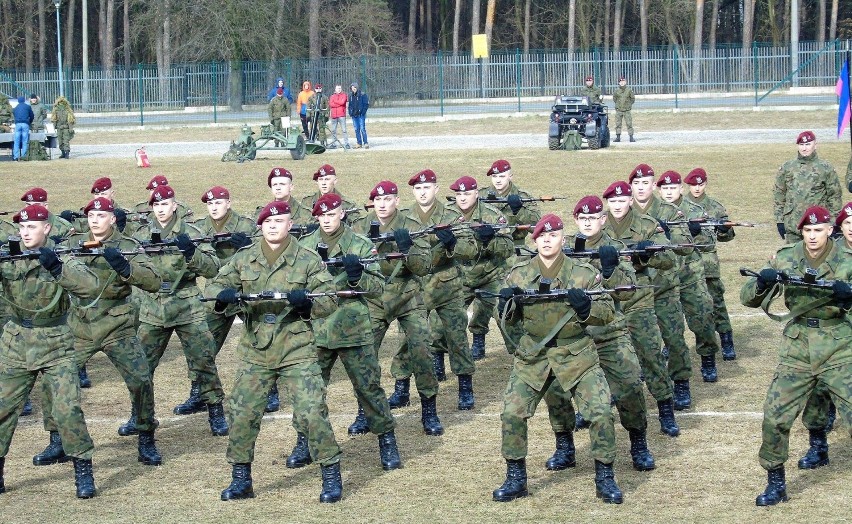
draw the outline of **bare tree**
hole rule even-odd
[[[531,0],[525,0],[524,6],[523,43],[524,50],[524,54],[529,54],[530,42],[531,18]]]
[[[453,56],[458,56],[459,44],[460,21],[461,13],[461,0],[455,0],[455,4],[453,26],[453,35],[452,40],[453,52]]]
[[[622,16],[622,4],[623,0],[615,0],[615,4],[613,20],[614,25],[613,30],[613,51],[618,54],[621,44]]]
[[[569,0],[568,29],[568,55],[570,62],[568,77],[572,82],[576,74],[573,57],[575,50],[575,32],[576,10],[576,0]]]
[[[641,54],[640,81],[643,85],[648,83],[648,0],[639,0],[641,43]]]
[[[825,40],[825,33],[827,12],[826,11],[826,0],[818,0],[818,14],[816,22],[817,26],[817,33],[816,38],[819,43],[823,43]]]
[[[35,37],[32,23],[34,18],[33,5],[31,2],[24,2],[24,9],[25,47],[25,69],[28,74],[33,72],[34,66]]]
[[[496,0],[487,0],[485,28],[486,40],[490,49],[492,41],[493,29],[495,21]]]
[[[123,50],[125,74],[130,70],[131,64],[131,54],[130,21],[129,13],[131,0],[123,0]]]
[[[715,50],[717,43],[717,29],[719,22],[720,0],[712,0],[709,34],[708,35],[708,42],[710,50]]]
[[[417,0],[409,0],[408,26],[407,37],[407,48],[409,54],[414,54],[416,43],[416,28],[417,6]]]
[[[309,7],[309,56],[312,60],[321,58],[320,37],[319,23],[320,11],[320,0],[310,0]]]
[[[73,54],[76,29],[75,19],[77,0],[69,0],[67,7],[63,14],[66,24],[62,37],[64,41],[63,58],[65,67],[70,67],[74,65]],[[87,13],[82,13],[82,16],[87,16]],[[87,45],[85,42],[83,45]]]
[[[837,35],[838,12],[839,10],[839,0],[832,0],[832,4],[830,20],[829,37],[830,40],[835,40]]]
[[[693,85],[698,84],[700,80],[700,75],[702,43],[704,11],[704,0],[696,0],[695,5],[695,16],[692,43],[692,63],[691,80]]]
[[[471,0],[472,11],[471,18],[471,26],[472,30],[471,35],[480,34],[480,30],[481,0]]]
[[[743,18],[742,41],[742,57],[741,68],[744,81],[751,70],[751,60],[747,59],[752,54],[752,49],[754,22],[754,12],[756,0],[743,0]]]
[[[47,62],[46,51],[46,23],[45,0],[38,0],[38,21],[39,25],[38,40],[39,68],[43,74],[46,69]]]

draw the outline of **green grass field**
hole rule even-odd
[[[580,196],[600,193],[612,180],[623,179],[636,164],[646,161],[659,173],[671,168],[683,173],[702,165],[711,177],[708,192],[725,203],[733,220],[760,222],[761,227],[738,230],[737,239],[719,248],[739,359],[719,365],[719,383],[704,385],[694,361],[693,409],[677,414],[683,434],[674,440],[659,433],[655,406],[649,394],[649,443],[659,469],[645,474],[631,470],[627,434],[619,425],[616,476],[626,497],[623,506],[604,505],[595,499],[588,432],[576,433],[578,467],[554,474],[543,469],[554,444],[544,405],[531,421],[528,469],[531,497],[506,504],[491,502],[491,491],[502,483],[506,467],[500,455],[500,401],[511,362],[495,329],[489,334],[486,360],[480,362],[474,380],[477,402],[473,412],[457,412],[455,377],[442,384],[438,409],[447,432],[441,438],[422,436],[418,406],[396,410],[398,441],[405,469],[382,473],[374,436],[346,438],[356,407],[350,386],[339,366],[327,391],[332,424],[343,449],[344,500],[334,505],[319,505],[319,466],[288,471],[283,460],[295,441],[287,401],[275,416],[264,419],[253,470],[256,500],[224,503],[218,495],[230,482],[230,468],[225,459],[226,438],[210,437],[205,414],[176,418],[170,411],[187,393],[186,363],[174,339],[155,376],[155,392],[161,426],[156,436],[165,463],[156,469],[136,463],[136,438],[121,438],[114,431],[128,414],[129,400],[121,378],[103,354],[95,355],[88,368],[95,387],[83,392],[83,405],[96,446],[94,472],[100,496],[87,502],[75,499],[71,464],[34,468],[30,460],[47,442],[38,407],[35,416],[22,419],[6,461],[6,494],[0,497],[4,522],[104,522],[127,521],[208,522],[495,522],[608,521],[612,522],[745,521],[805,522],[842,521],[852,515],[852,492],[849,488],[852,447],[845,426],[830,434],[832,465],[815,471],[799,472],[794,463],[807,447],[807,433],[798,422],[793,430],[787,480],[790,502],[771,509],[755,508],[753,499],[765,486],[765,474],[757,462],[763,397],[775,366],[781,326],[739,304],[739,266],[759,268],[780,244],[772,217],[772,185],[778,165],[795,155],[795,145],[684,147],[672,143],[664,148],[641,144],[637,147],[575,152],[509,149],[498,155],[511,161],[517,184],[535,194],[556,194],[569,200],[543,205],[543,210],[566,214]],[[148,197],[143,187],[154,173],[166,174],[181,199],[203,214],[200,194],[216,183],[230,188],[236,210],[249,212],[268,199],[267,172],[280,164],[295,172],[297,197],[313,191],[310,174],[322,163],[333,159],[344,195],[364,202],[373,183],[385,178],[399,183],[404,202],[414,202],[404,182],[421,168],[434,168],[444,189],[459,176],[470,174],[486,185],[485,171],[498,156],[495,150],[388,152],[375,150],[295,162],[285,153],[243,164],[223,163],[216,157],[185,160],[155,159],[155,169],[137,169],[131,160],[58,160],[47,163],[7,164],[2,209],[18,209],[20,195],[35,184],[48,188],[52,211],[80,207],[87,201],[92,180],[109,175],[118,187],[118,201],[126,206]],[[830,127],[834,115],[827,111],[796,119],[767,121],[765,127]],[[819,152],[843,173],[849,157],[849,144],[826,139],[820,141]],[[233,351],[241,326],[236,326],[217,363],[227,391],[235,370]],[[474,126],[510,133],[517,126],[514,119],[478,121]],[[383,370],[399,338],[392,328],[381,351]],[[718,129],[722,122],[715,115],[704,122],[691,115],[693,129]],[[471,132],[467,123],[440,123],[447,135]],[[727,124],[735,128],[749,128],[748,113]],[[122,142],[122,133],[97,136],[102,143]],[[390,390],[393,382],[386,372],[383,383]]]

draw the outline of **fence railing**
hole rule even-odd
[[[542,50],[523,53],[519,50],[496,50],[488,59],[478,60],[468,55],[453,56],[444,53],[396,56],[364,56],[348,58],[290,59],[275,61],[212,62],[174,65],[163,71],[156,66],[142,64],[127,70],[121,67],[108,71],[95,68],[89,70],[86,79],[81,69],[64,70],[64,93],[80,113],[100,113],[100,123],[163,120],[167,111],[180,112],[174,119],[207,121],[236,120],[262,114],[268,92],[277,76],[283,77],[295,96],[304,78],[325,84],[329,94],[337,83],[347,89],[351,82],[358,82],[371,98],[372,114],[423,115],[469,112],[547,110],[551,99],[535,99],[580,90],[585,76],[592,74],[605,93],[612,91],[621,75],[626,76],[636,95],[664,95],[638,103],[651,107],[718,105],[718,93],[735,94],[724,99],[728,105],[758,105],[835,103],[830,90],[819,96],[788,93],[786,87],[832,87],[851,41],[834,40],[826,43],[806,42],[799,45],[798,62],[802,67],[792,75],[790,47],[755,43],[749,48],[725,46],[697,51],[680,47],[661,47],[649,49],[594,49],[570,53],[563,50]],[[0,92],[12,96],[36,92],[49,106],[60,92],[58,70],[29,73],[7,69],[0,72]],[[245,106],[255,106],[254,112],[246,112]],[[117,113],[113,118],[103,113]]]

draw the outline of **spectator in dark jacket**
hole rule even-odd
[[[369,149],[367,134],[365,128],[365,120],[369,104],[369,99],[367,95],[360,90],[357,82],[353,82],[350,86],[349,103],[349,114],[352,119],[357,142],[356,149],[362,147]]]
[[[268,93],[267,98],[267,102],[270,102],[276,95],[277,89],[283,89],[283,95],[291,105],[294,101],[293,97],[289,88],[285,86],[284,78],[279,76],[276,80],[275,84]]]
[[[28,104],[26,104],[24,96],[19,96],[17,100],[18,104],[13,110],[13,114],[15,122],[15,127],[13,151],[13,160],[18,161],[27,155],[29,143],[30,126],[34,118],[34,113]]]

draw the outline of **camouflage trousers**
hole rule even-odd
[[[407,379],[413,373],[418,392],[427,398],[431,398],[438,393],[439,385],[435,375],[430,350],[430,333],[426,311],[423,305],[411,308],[403,314],[391,319],[378,317],[371,315],[372,330],[374,337],[374,353],[378,360],[378,353],[386,333],[392,321],[396,319],[404,335],[407,345],[407,355],[400,358],[407,361],[409,373],[391,374],[397,380]]]
[[[833,399],[848,431],[852,437],[852,365],[848,363],[816,374],[810,371],[797,370],[783,365],[778,366],[768,390],[764,406],[764,416],[762,428],[762,443],[758,456],[762,467],[768,470],[784,464],[789,457],[789,437],[792,426],[808,400],[818,388],[823,388]]]
[[[55,361],[44,367],[36,370],[31,370],[24,367],[12,366],[0,361],[0,457],[5,457],[8,453],[10,445],[22,408],[32,389],[38,376],[42,375],[42,381],[50,391],[51,397],[55,399],[51,408],[51,414],[56,424],[66,454],[75,458],[92,459],[94,446],[88,431],[82,410],[77,366],[73,359],[65,357]]]
[[[473,361],[465,330],[468,321],[462,297],[457,295],[452,301],[428,312],[428,317],[430,330],[431,352],[436,353],[448,353],[451,370],[455,375],[472,375],[475,371],[475,365]],[[403,341],[402,346],[398,351],[391,364],[391,375],[396,376],[411,376],[410,360],[407,341]]]
[[[805,427],[810,430],[817,430],[825,428],[828,423],[830,405],[832,401],[829,391],[822,383],[818,383],[809,397],[802,413],[802,422]]]
[[[634,135],[634,131],[632,117],[632,113],[630,110],[626,111],[618,111],[617,109],[615,118],[616,124],[616,134],[619,135],[621,134],[622,126],[622,119],[626,124],[629,137],[630,136]]]
[[[70,142],[74,135],[73,129],[66,127],[59,127],[57,130],[57,138],[60,151],[66,151],[70,149]]]
[[[658,402],[670,399],[673,395],[672,383],[667,372],[664,358],[661,349],[661,335],[655,310],[650,308],[629,310],[625,315],[629,335],[639,361],[640,366],[645,378],[645,382],[651,394]]]
[[[319,366],[316,362],[306,362],[275,369],[245,362],[238,362],[233,390],[228,399],[227,417],[229,428],[229,438],[226,456],[230,464],[253,463],[256,442],[267,401],[267,394],[273,383],[279,380],[293,407],[294,426],[305,428],[310,454],[313,460],[324,466],[337,463],[341,452],[329,421],[326,400],[326,390]]]
[[[141,431],[152,431],[156,428],[154,420],[154,405],[153,380],[148,365],[148,361],[135,335],[114,341],[102,346],[95,346],[75,348],[73,357],[78,368],[84,366],[93,355],[99,351],[103,351],[121,375],[128,389],[132,405],[137,416],[137,428]],[[44,419],[44,427],[47,432],[57,430],[57,424],[52,414],[54,401],[51,389],[47,385],[46,381],[42,381],[42,400]]]
[[[225,342],[236,317],[236,315],[231,316],[209,313],[207,316],[207,324],[210,332],[213,337],[215,344],[215,357],[217,357]],[[191,381],[195,381],[197,377],[195,372],[190,369],[188,371],[188,377]]]
[[[679,291],[681,303],[686,322],[696,339],[696,352],[701,356],[708,356],[717,354],[720,350],[720,346],[715,327],[714,318],[715,318],[713,301],[710,296],[705,279],[701,278],[693,282],[683,282]]]
[[[497,298],[479,298],[475,296],[475,289],[482,289],[496,294],[503,286],[504,273],[497,273],[498,278],[487,281],[476,288],[465,286],[463,288],[465,307],[470,307],[472,315],[468,324],[468,328],[472,334],[488,334],[490,318],[494,318],[498,326],[501,326],[497,309]],[[500,329],[508,354],[514,354],[515,347],[523,334],[522,326],[518,325],[508,325]]]
[[[622,336],[596,345],[600,365],[603,370],[620,418],[621,425],[627,430],[639,430],[644,431],[647,427],[647,410],[644,389],[640,376],[640,364],[628,334],[624,332]],[[544,397],[551,425],[554,432],[562,432],[573,431],[575,427],[575,415],[570,396],[561,386],[558,381],[554,381],[547,390]],[[586,418],[585,412],[580,412]]]
[[[715,329],[718,333],[725,333],[732,332],[732,327],[724,295],[725,288],[721,278],[707,278],[706,283],[707,289],[712,300],[713,314],[713,321]]]
[[[589,434],[591,441],[591,452],[594,459],[610,465],[614,460],[616,452],[614,423],[610,401],[610,391],[603,371],[598,365],[594,365],[585,372],[570,392],[579,409],[590,423]],[[540,391],[532,388],[521,379],[513,367],[504,396],[504,408],[501,416],[502,424],[502,456],[508,460],[519,460],[527,457],[528,447],[528,420],[533,416],[538,405],[547,392],[559,380],[552,372]]]
[[[692,373],[691,368],[692,364],[690,349],[684,337],[685,329],[684,317],[679,290],[671,289],[655,295],[655,305],[654,309],[663,343],[668,350],[668,374],[671,380],[690,380]]]
[[[371,432],[380,435],[394,430],[395,424],[385,392],[381,385],[381,370],[372,346],[364,345],[337,349],[318,348],[318,362],[323,380],[327,386],[330,381],[332,367],[336,360],[340,359],[353,387],[357,399],[364,412]],[[307,433],[307,427],[297,423],[297,419],[294,417],[293,427],[301,433]]]
[[[202,321],[165,328],[152,325],[145,322],[140,323],[138,334],[139,342],[148,360],[150,372],[152,377],[165,351],[172,332],[176,332],[181,343],[190,373],[196,376],[200,386],[200,396],[206,404],[213,404],[222,401],[224,394],[215,361],[216,345],[206,323]]]

